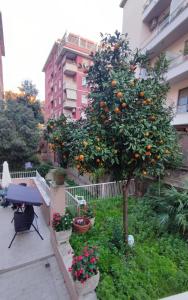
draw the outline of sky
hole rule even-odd
[[[4,90],[16,90],[23,80],[28,79],[34,83],[39,91],[39,99],[44,101],[44,73],[42,73],[42,68],[56,39],[63,37],[65,31],[72,32],[97,42],[100,40],[100,32],[105,33],[112,33],[117,29],[121,32],[123,11],[119,6],[121,0],[43,0],[0,0],[0,10],[2,13],[5,48],[5,56],[3,60],[4,86]]]

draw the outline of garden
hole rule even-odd
[[[186,291],[188,288],[188,250],[186,238],[183,234],[183,230],[180,224],[173,228],[169,227],[170,221],[168,224],[161,221],[164,211],[157,212],[152,201],[156,202],[160,201],[164,204],[162,197],[156,196],[152,189],[152,197],[150,193],[144,197],[139,199],[132,197],[129,200],[129,232],[134,236],[135,242],[134,246],[130,247],[125,244],[123,240],[122,223],[122,213],[123,201],[121,197],[97,200],[95,204],[96,210],[96,215],[95,224],[87,233],[83,234],[72,233],[70,242],[74,250],[76,255],[80,255],[80,251],[85,245],[96,246],[99,254],[99,259],[100,281],[96,291],[98,299],[106,299],[111,300],[116,299],[120,300],[127,299],[137,300],[150,299],[158,299]],[[185,202],[188,208],[188,198],[186,194],[184,196],[176,191],[168,190],[178,202],[180,200],[180,196],[186,198]],[[177,215],[181,212],[178,209]],[[186,212],[184,209],[184,217]]]

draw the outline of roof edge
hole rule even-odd
[[[127,0],[121,0],[120,5],[118,5],[122,8],[124,8],[125,4],[126,4]]]
[[[2,16],[1,11],[0,14],[0,43],[2,56],[5,56],[5,52],[4,39],[3,29]]]
[[[42,69],[42,72],[45,72],[45,70],[51,56],[51,55],[53,52],[55,48],[58,44],[58,41],[55,41],[51,49],[47,59]]]

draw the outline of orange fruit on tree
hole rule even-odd
[[[158,160],[160,160],[161,156],[160,158],[160,155],[156,155],[155,158]]]
[[[114,46],[114,49],[117,50],[120,48],[120,44],[116,43]]]
[[[146,157],[147,156],[151,156],[151,152],[150,151],[146,151],[148,152],[145,152]]]
[[[155,121],[156,119],[157,118],[153,115],[149,116],[149,118],[150,121]]]
[[[125,102],[121,104],[122,108],[126,108],[127,106],[127,102],[126,104]]]
[[[105,107],[104,110],[107,114],[109,112],[109,108],[107,107]]]
[[[139,94],[140,97],[144,97],[145,94],[144,91],[141,91]]]
[[[101,108],[105,106],[106,106],[106,102],[104,101],[100,101],[100,106]]]
[[[120,99],[121,98],[123,97],[123,93],[119,91],[118,93],[117,91],[116,97]]]
[[[151,134],[149,132],[145,132],[144,135],[146,137],[147,137]]]
[[[139,153],[135,153],[134,156],[137,160],[140,156],[140,154]]]
[[[111,86],[114,87],[116,87],[117,83],[117,81],[116,80],[112,80],[111,82]]]
[[[96,162],[99,163],[100,163],[100,159],[96,159]]]
[[[114,110],[115,113],[120,113],[120,110],[117,106]]]
[[[82,154],[79,155],[79,160],[82,161],[84,160],[84,155]]]
[[[151,150],[152,146],[153,145],[147,145],[146,148],[147,150]]]
[[[145,177],[147,175],[147,171],[145,170],[143,170],[142,173]]]
[[[150,99],[146,99],[147,104],[151,104],[152,102],[152,100]]]

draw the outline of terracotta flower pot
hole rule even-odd
[[[72,233],[72,227],[71,229],[63,231],[56,232],[55,230],[56,239],[59,246],[60,245],[69,241],[69,239]]]
[[[74,217],[73,223],[73,227],[75,231],[80,233],[84,233],[86,232],[90,229],[91,225],[90,219],[86,217],[76,217],[75,219]]]
[[[77,291],[78,296],[82,296],[92,292],[95,290],[98,285],[100,276],[99,270],[98,273],[95,275],[86,280],[84,283],[80,283],[82,282],[76,280],[75,283],[76,293]]]

